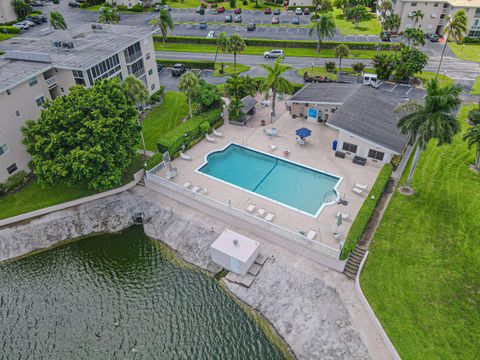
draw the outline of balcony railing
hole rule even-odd
[[[55,76],[53,76],[51,77],[47,79],[46,78],[46,82],[49,88],[51,88],[57,85],[57,80]]]
[[[142,53],[141,51],[137,51],[136,53],[129,55],[125,54],[126,63],[129,64],[130,64],[142,57]]]

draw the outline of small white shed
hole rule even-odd
[[[240,275],[245,275],[253,264],[259,253],[259,248],[260,244],[256,241],[228,229],[227,229],[211,244],[210,249],[211,255],[214,262],[226,269]]]

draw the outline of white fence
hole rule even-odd
[[[198,204],[197,208],[201,210],[209,210],[210,213],[220,214],[221,220],[226,220],[234,225],[239,224],[251,231],[255,229],[246,226],[249,225],[257,229],[264,236],[266,232],[275,235],[276,239],[283,240],[284,245],[286,240],[290,245],[296,245],[301,247],[301,254],[306,255],[312,252],[325,258],[324,264],[342,272],[346,262],[338,260],[340,250],[329,246],[314,240],[308,240],[305,236],[280,226],[257,217],[218,201],[180,186],[154,174],[162,167],[159,166],[146,173],[146,186],[162,193],[167,196],[191,206]],[[228,221],[233,219],[238,221]],[[291,250],[292,246],[288,246]]]

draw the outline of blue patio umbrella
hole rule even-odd
[[[311,130],[307,129],[309,128],[302,127],[302,128],[296,130],[296,135],[299,137],[303,139],[311,135]]]

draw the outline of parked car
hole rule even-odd
[[[219,7],[217,7],[217,13],[224,13],[225,11],[225,7],[221,6]]]
[[[157,72],[161,72],[162,71],[164,67],[163,64],[157,63]]]
[[[431,34],[431,36],[429,38],[430,42],[439,42],[439,36],[436,34]]]
[[[33,21],[27,20],[22,21],[25,23],[30,27],[34,27],[35,25],[35,23]]]
[[[227,23],[232,23],[233,19],[233,18],[231,14],[229,14],[225,16],[224,22]]]
[[[272,12],[271,8],[267,7],[266,9],[265,7],[264,14],[271,14]]]
[[[242,23],[242,17],[241,15],[237,15],[236,17],[235,15],[234,22],[238,23]]]
[[[302,9],[299,7],[298,6],[295,10],[295,15],[302,15],[303,13]]]
[[[44,6],[44,5],[42,1],[34,1],[29,4],[33,7],[40,7]]]
[[[21,30],[28,30],[29,28],[30,27],[26,24],[22,22],[18,22],[13,25],[12,26]]]
[[[305,8],[303,14],[306,15],[310,15],[310,10],[307,8]]]
[[[252,23],[249,23],[247,26],[247,31],[255,31],[256,29],[256,24]]]
[[[299,18],[295,16],[294,18],[293,16],[291,23],[295,25],[299,25],[300,23]]]
[[[276,49],[272,49],[272,50],[264,52],[264,58],[284,58],[284,51],[282,50]]]
[[[201,29],[205,29],[209,26],[208,25],[206,21],[201,21],[199,24],[199,28]]]
[[[386,32],[382,32],[379,37],[381,41],[388,42],[392,41],[391,40],[391,38],[390,33]]]
[[[241,14],[242,13],[242,9],[240,8],[236,8],[234,11],[235,14]]]
[[[158,4],[156,6],[155,4],[154,10],[155,12],[159,12],[161,10],[162,6],[163,5]]]
[[[165,4],[166,5],[161,5],[161,8],[159,9],[164,10],[171,11],[171,7],[170,6]]]
[[[72,8],[78,8],[80,7],[80,3],[79,3],[75,1],[72,1],[68,3],[68,6]]]
[[[280,9],[279,8],[275,8],[273,12],[274,15],[280,15],[281,13]]]
[[[46,15],[44,15],[40,14],[40,15],[35,16],[40,19],[42,19],[40,20],[44,23],[48,21],[48,19]]]
[[[26,19],[27,20],[31,21],[37,25],[42,24],[42,19],[40,17],[34,16],[27,16]]]
[[[203,6],[198,6],[196,9],[196,13],[200,13],[198,14],[203,15],[205,14],[205,10]]]
[[[271,23],[272,24],[278,24],[280,23],[279,19],[280,18],[276,16],[272,18]]]
[[[207,38],[214,38],[215,36],[215,31],[209,31],[207,35]]]
[[[184,73],[186,72],[186,68],[185,68],[184,64],[176,63],[172,68],[172,72],[171,70],[172,76],[180,76]]]

